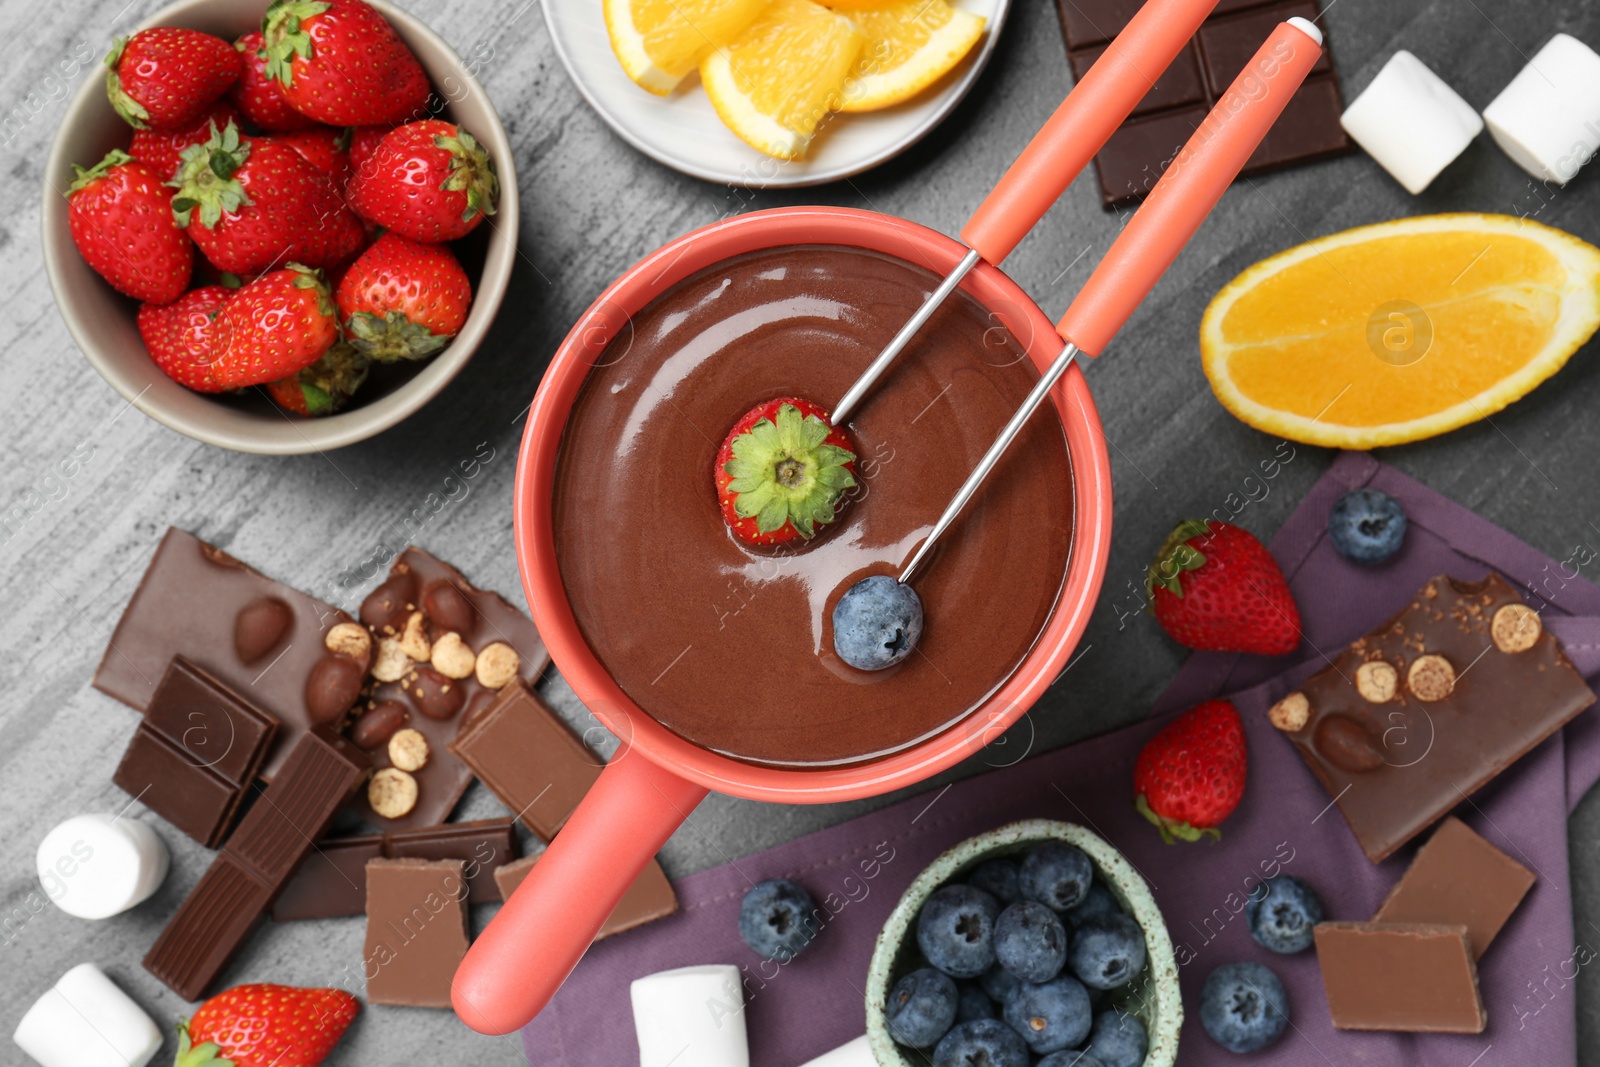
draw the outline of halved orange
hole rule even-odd
[[[843,112],[865,112],[892,106],[915,97],[956,66],[981,38],[987,20],[969,12],[950,7],[944,0],[905,0],[882,7],[850,10],[850,18],[868,37],[844,90]]]
[[[1352,229],[1297,246],[1250,267],[1217,293],[1201,319],[1200,346],[1204,370],[1220,402],[1241,420],[1266,432],[1311,444],[1362,450],[1430,437],[1494,414],[1554,374],[1600,325],[1600,249],[1559,230],[1509,216],[1465,213],[1414,217]]]

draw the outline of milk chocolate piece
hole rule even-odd
[[[443,824],[472,779],[472,772],[447,746],[468,721],[493,701],[498,690],[486,688],[474,677],[452,680],[425,663],[409,662],[398,680],[378,684],[356,710],[361,746],[372,744],[370,756],[374,772],[392,765],[384,744],[373,740],[378,733],[395,731],[387,722],[364,724],[365,716],[391,702],[407,716],[403,725],[423,733],[431,755],[426,765],[412,773],[418,785],[418,800],[407,814],[391,819],[375,813],[364,792],[353,805],[359,817],[383,831]],[[550,663],[548,653],[530,619],[497,594],[474,587],[455,568],[414,547],[398,556],[388,578],[361,608],[362,618],[374,627],[374,638],[399,636],[413,612],[422,612],[425,631],[435,640],[453,629],[428,616],[429,604],[444,605],[465,645],[476,653],[498,640],[515,648],[520,656],[519,674],[528,684],[536,681]]]
[[[1442,577],[1431,580],[1402,612],[1370,634],[1356,641],[1300,688],[1310,707],[1303,727],[1286,733],[1337,805],[1370,860],[1381,862],[1592,704],[1596,698],[1547,629],[1525,651],[1505,652],[1494,644],[1490,623],[1499,609],[1522,600],[1501,576],[1493,574],[1475,583]],[[1356,684],[1362,664],[1384,661],[1394,668],[1398,682],[1391,698],[1376,704],[1363,697]],[[1454,676],[1449,688],[1437,686],[1439,671],[1410,671],[1413,664],[1428,657],[1443,657]],[[1410,689],[1414,679],[1428,688],[1426,701]]]
[[[457,860],[406,859],[372,859],[367,866],[366,911],[368,918],[364,955],[367,974],[366,999],[372,1004],[450,1008],[451,981],[469,946],[463,863]]]
[[[498,871],[516,859],[520,851],[511,818],[454,823],[413,829],[326,839],[308,855],[271,909],[274,921],[326,918],[363,914],[366,896],[365,864],[375,858],[457,859],[463,862],[470,904],[503,900],[497,881]]]
[[[1390,892],[1374,917],[1376,923],[1437,923],[1466,926],[1474,960],[1481,958],[1535,881],[1534,874],[1456,818],[1448,816],[1417,853],[1410,867]]]
[[[235,955],[297,867],[368,772],[366,754],[345,739],[321,730],[304,733],[291,749],[275,779],[245,815],[204,875],[172,916],[143,961],[145,969],[186,1000],[198,1000]]]
[[[269,780],[277,774],[294,743],[315,724],[304,703],[307,680],[321,661],[334,656],[323,645],[326,629],[352,619],[346,613],[266,577],[218,549],[176,528],[168,530],[116,627],[94,678],[94,686],[139,711],[146,711],[169,662],[180,654],[237,694],[248,694],[251,704],[280,723],[259,776]],[[274,601],[286,608],[289,617],[280,636],[264,654],[257,647],[276,609],[263,608],[264,601]]]
[[[674,890],[656,860],[652,858],[631,886],[596,935],[598,940],[674,913],[679,908]],[[529,874],[541,854],[534,854],[497,868],[495,876],[502,898],[508,898]]]
[[[1441,924],[1324,922],[1314,928],[1316,950],[1334,1026],[1339,1029],[1409,1032],[1482,1033],[1487,1021],[1466,926]]]
[[[1094,159],[1105,206],[1133,202],[1147,194],[1180,149],[1277,24],[1291,16],[1316,20],[1326,36],[1319,0],[1220,0],[1212,14]],[[1312,71],[1241,172],[1245,176],[1349,151],[1351,143],[1338,122],[1344,108],[1327,44]],[[1081,79],[1141,6],[1143,0],[1057,0],[1074,79]]]
[[[170,662],[112,780],[151,810],[207,848],[216,848],[227,834],[247,790],[255,778],[278,729],[276,721],[242,699],[180,656]]]
[[[603,765],[539,697],[525,686],[515,682],[503,689],[485,711],[473,717],[450,743],[450,750],[500,799],[525,826],[545,841],[553,838],[600,774]]]

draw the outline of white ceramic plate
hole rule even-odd
[[[850,176],[883,162],[909,147],[936,126],[962,99],[987,63],[1003,25],[1011,0],[951,0],[952,5],[988,19],[983,38],[967,56],[938,83],[907,103],[877,112],[831,115],[803,160],[788,162],[772,159],[745,144],[721,123],[694,73],[669,97],[658,97],[635,85],[624,73],[610,46],[600,0],[546,0],[542,7],[557,52],[582,95],[623,139],[645,154],[674,169],[713,182],[756,187],[810,186]]]

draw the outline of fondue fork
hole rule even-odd
[[[875,358],[840,400],[829,417],[832,425],[843,426],[876,381],[981,258],[997,266],[1042,217],[1154,85],[1217,4],[1218,0],[1148,0],[1073,89],[984,200],[960,234],[970,250]]]
[[[899,583],[907,583],[989,474],[1025,424],[1080,353],[1093,357],[1103,349],[1185,246],[1261,141],[1321,54],[1322,33],[1306,19],[1296,17],[1280,24],[1193,134],[1084,285],[1057,326],[1065,346],[1015,412],[899,575]]]

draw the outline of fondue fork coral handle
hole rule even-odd
[[[1255,150],[1321,54],[1321,33],[1310,21],[1296,17],[1279,25],[1173,160],[1145,202],[1102,259],[1056,327],[1066,345],[1015,412],[901,572],[898,581],[907,583],[948,529],[1063,374],[1080,353],[1093,356],[1101,352],[1185,246]]]
[[[452,1002],[464,1023],[483,1033],[507,1033],[528,1023],[557,991],[636,876],[706,794],[708,789],[635,752],[629,730],[630,714],[613,707],[604,716],[622,742],[616,755],[529,875],[470,948],[453,981]],[[1320,53],[1315,27],[1280,26],[1193,137],[1081,293],[1058,328],[1069,344],[1058,364],[1069,362],[1075,352],[1097,353],[1117,330],[1197,227],[1259,142]]]
[[[839,401],[830,416],[834,425],[843,425],[886,369],[981,258],[998,266],[1052,205],[1137,106],[1214,9],[1219,0],[1148,0],[1076,85],[984,200],[962,231],[961,238],[971,249],[903,326]]]

